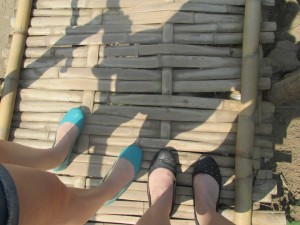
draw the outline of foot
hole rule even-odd
[[[116,163],[111,173],[102,184],[106,187],[107,193],[107,200],[109,200],[115,197],[128,183],[134,179],[135,173],[134,167],[131,163],[131,162],[126,159],[122,158],[119,158]]]
[[[151,198],[151,205],[160,204],[162,205],[161,209],[166,211],[166,212],[169,217],[172,208],[173,192],[174,174],[170,170],[163,168],[157,168],[150,174],[148,182],[149,184],[149,190]]]
[[[66,122],[59,126],[57,130],[55,143],[53,149],[57,158],[58,163],[56,164],[59,165],[65,160],[65,159],[68,154],[71,147],[79,131],[78,127],[74,124],[70,122]]]
[[[195,202],[195,207],[199,223],[201,224],[201,217],[199,220],[199,216],[204,215],[209,211],[211,210],[215,212],[216,210],[216,205],[218,200],[219,194],[219,186],[216,180],[211,176],[207,174],[197,174],[194,178],[193,184],[194,182]]]

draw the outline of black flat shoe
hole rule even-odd
[[[222,184],[222,178],[220,172],[219,167],[215,161],[211,156],[201,156],[195,164],[194,170],[192,176],[192,180],[193,184],[192,186],[193,190],[194,208],[194,212],[196,225],[199,225],[199,222],[197,220],[195,206],[195,198],[194,181],[194,177],[199,174],[207,174],[214,178],[217,182],[219,186],[219,194],[217,203],[216,208],[217,210],[218,206],[220,197],[220,195]]]
[[[162,149],[155,155],[150,165],[149,169],[148,178],[147,191],[149,203],[149,208],[151,205],[151,198],[149,188],[149,177],[152,172],[156,169],[159,168],[164,168],[169,170],[174,174],[173,191],[173,195],[172,206],[170,214],[170,218],[173,213],[175,204],[176,192],[176,173],[177,175],[176,168],[176,162],[171,150],[176,150],[173,148],[167,147],[169,148]]]

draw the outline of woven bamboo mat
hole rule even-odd
[[[121,197],[111,206],[101,208],[91,220],[103,223],[134,224],[148,207],[146,190],[147,172],[152,157],[162,147],[171,146],[177,149],[176,155],[180,171],[177,177],[177,209],[172,219],[172,224],[193,224],[193,207],[191,183],[192,164],[204,153],[212,155],[220,167],[223,180],[223,185],[220,203],[229,207],[234,205],[234,159],[237,128],[237,118],[240,108],[240,101],[229,99],[229,94],[240,89],[244,1],[234,0],[181,0],[177,1],[147,0],[134,1],[130,0],[111,1],[97,0],[35,0],[22,67],[18,93],[12,125],[11,141],[39,148],[47,148],[52,146],[58,124],[65,112],[74,107],[83,107],[86,114],[85,127],[76,144],[71,165],[57,176],[67,185],[82,188],[88,188],[96,186],[112,165],[123,148],[135,142],[143,149],[144,159],[141,171],[137,179]],[[272,194],[276,194],[276,184],[270,171],[260,170],[261,159],[272,157],[273,152],[272,125],[274,106],[260,98],[256,115],[257,122],[253,166],[256,173],[253,197],[254,205],[257,210],[260,203],[272,203]],[[262,56],[260,68],[259,92],[270,89],[270,76],[273,70]],[[275,23],[262,20],[261,35],[261,44],[274,42]],[[263,4],[267,6],[273,5],[274,1],[264,0]],[[7,49],[2,55],[8,56]]]

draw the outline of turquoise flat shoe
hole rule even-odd
[[[123,158],[128,160],[134,166],[135,174],[134,178],[130,181],[128,183],[114,198],[104,204],[104,206],[107,206],[111,204],[115,201],[126,191],[133,181],[138,173],[139,173],[142,161],[142,152],[141,148],[136,145],[130,145],[122,151],[118,158]],[[101,183],[105,181],[105,180],[109,175],[114,167],[114,164],[107,174],[103,179]]]
[[[72,109],[68,111],[59,124],[60,127],[63,123],[68,122],[75,124],[77,126],[78,130],[77,136],[76,136],[67,156],[62,164],[52,170],[55,172],[58,172],[65,169],[68,165],[69,165],[72,152],[74,148],[75,143],[79,135],[83,128],[84,120],[84,115],[83,111],[79,108],[72,108]]]

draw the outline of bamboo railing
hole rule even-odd
[[[234,220],[237,225],[252,225],[252,198],[253,168],[252,164],[254,141],[254,129],[255,125],[254,116],[255,113],[258,89],[258,79],[260,55],[259,54],[259,36],[262,8],[260,0],[247,0],[245,7],[245,15],[243,39],[243,57],[241,81],[241,95],[242,109],[239,115],[236,152],[236,156],[235,171],[236,179],[235,183],[236,187],[235,198],[235,213]]]
[[[11,120],[12,120],[13,112],[18,84],[19,77],[20,67],[22,60],[25,44],[30,16],[32,0],[18,1],[18,8],[23,10],[18,10],[17,14],[16,23],[13,33],[13,38],[9,57],[8,59],[6,72],[4,78],[4,84],[2,92],[2,96],[0,108],[0,140],[8,140]]]

